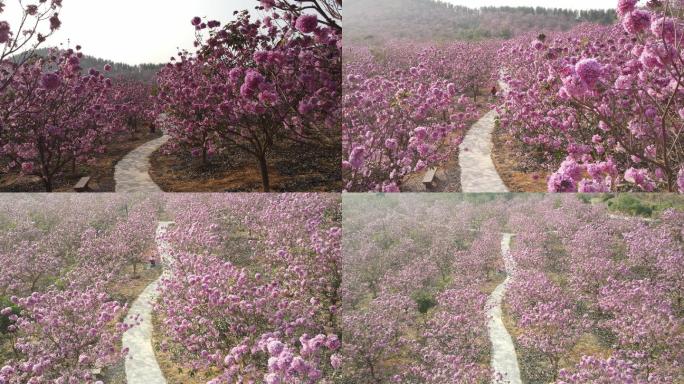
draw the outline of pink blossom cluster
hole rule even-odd
[[[322,10],[318,15],[303,12],[311,7],[300,7],[282,1],[261,3],[267,9],[273,8],[268,15],[254,21],[247,11],[239,13],[236,20],[223,26],[217,21],[204,21],[198,16],[191,21],[196,31],[196,52],[181,52],[159,74],[158,108],[168,115],[167,131],[172,139],[166,150],[186,150],[207,165],[214,156],[225,151],[240,151],[253,157],[261,172],[264,192],[270,190],[268,157],[276,142],[297,142],[339,151],[340,122],[337,112],[341,95],[341,32],[334,20],[334,12]]]
[[[162,280],[157,310],[164,322],[160,331],[166,339],[165,347],[181,365],[196,370],[216,373],[210,383],[232,383],[247,379],[270,383],[302,383],[327,382],[341,366],[338,315],[341,299],[338,292],[341,276],[339,267],[341,232],[339,225],[339,197],[322,194],[260,195],[248,194],[219,195],[199,200],[195,196],[171,198],[167,207],[176,214],[175,226],[165,236],[172,249],[170,276]]]
[[[479,117],[480,111],[475,103],[482,88],[491,85],[496,75],[494,53],[499,42],[465,43],[451,43],[443,48],[424,44],[399,42],[388,44],[380,50],[361,47],[350,47],[345,53],[345,70],[343,106],[345,122],[342,128],[342,141],[344,157],[342,165],[346,191],[369,191],[398,192],[406,176],[443,163],[453,155],[460,142],[467,126]]]
[[[609,27],[582,25],[569,32],[539,37],[531,48],[528,35],[507,43],[500,53],[510,90],[500,108],[502,125],[512,133],[524,147],[530,148],[526,155],[539,162],[546,162],[554,173],[548,180],[549,192],[661,191],[684,192],[684,161],[682,139],[684,103],[682,37],[684,30],[678,5],[659,6],[660,2],[649,2],[646,7],[639,7],[636,0],[620,0],[617,11],[622,23]]]
[[[10,348],[9,360],[0,363],[0,382],[9,384],[55,382],[71,382],[94,383],[98,381],[93,370],[102,370],[121,362],[127,351],[121,349],[120,344],[122,333],[136,324],[136,320],[122,321],[128,305],[125,301],[112,295],[114,287],[129,283],[133,276],[128,272],[132,256],[124,256],[137,247],[137,261],[153,242],[157,221],[156,216],[159,206],[157,201],[125,196],[109,196],[105,198],[84,198],[80,196],[60,196],[47,195],[34,199],[22,197],[4,199],[0,204],[2,220],[7,227],[0,237],[0,299],[9,298],[8,307],[0,308],[0,321],[9,325],[0,331],[0,342]]]
[[[492,376],[488,363],[490,344],[487,334],[486,293],[479,288],[496,280],[503,268],[500,251],[502,222],[495,216],[505,207],[497,202],[487,209],[456,201],[434,201],[407,195],[376,195],[345,198],[344,218],[343,301],[342,319],[343,323],[342,381],[359,383],[396,382],[444,383],[448,382],[471,383],[488,382]],[[431,220],[424,220],[426,214]]]
[[[533,353],[536,358],[535,379],[560,383],[607,383],[611,382],[660,383],[676,382],[681,376],[682,357],[676,345],[683,341],[679,331],[684,323],[681,313],[682,301],[677,292],[682,288],[681,265],[684,254],[680,238],[684,217],[680,211],[665,211],[656,222],[610,215],[602,206],[583,203],[573,195],[561,200],[546,199],[542,202],[533,201],[511,208],[508,227],[518,232],[511,252],[518,266],[505,301],[515,322],[517,340],[522,349],[518,354]],[[612,341],[597,341],[608,354],[587,354],[577,361],[572,358],[572,351],[588,339]],[[573,360],[568,369],[568,358]]]

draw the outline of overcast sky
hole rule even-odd
[[[604,9],[613,8],[617,5],[617,0],[442,0],[457,5],[467,6],[473,8],[478,8],[484,6],[540,6],[550,8],[581,9]]]
[[[63,24],[59,31],[48,40],[48,47],[71,41],[71,47],[80,44],[85,54],[117,62],[123,62],[131,64],[148,63],[166,63],[177,51],[177,47],[190,49],[194,40],[194,29],[189,21],[195,16],[204,16],[224,22],[231,19],[234,10],[253,9],[258,4],[258,0],[64,0],[60,18]],[[12,27],[18,23],[18,0],[6,0],[6,12],[0,14],[0,20],[7,20]],[[25,4],[33,3],[24,1]]]

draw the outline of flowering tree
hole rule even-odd
[[[167,240],[177,251],[172,253],[171,276],[162,281],[160,301],[157,306],[164,319],[162,331],[167,338],[165,346],[179,362],[190,369],[213,372],[211,383],[233,383],[242,379],[278,383],[301,383],[322,382],[332,377],[340,366],[338,351],[341,345],[338,320],[340,274],[339,267],[341,231],[338,225],[339,215],[334,213],[339,209],[335,197],[322,195],[303,195],[263,196],[247,195],[217,196],[209,203],[198,203],[196,199],[179,198],[171,203],[177,213],[176,224],[167,234]],[[233,238],[223,235],[237,228],[250,231],[249,238]],[[249,242],[250,250],[242,255],[235,242]]]
[[[472,66],[471,58],[483,63],[493,63],[494,51],[490,50],[495,43],[452,43],[444,47],[425,46],[408,43],[394,43],[382,50],[352,47],[345,56],[344,104],[343,147],[345,158],[342,164],[344,170],[345,188],[349,191],[369,191],[398,192],[405,176],[440,164],[450,157],[459,146],[465,127],[479,116],[474,100],[483,84],[483,78],[492,79],[493,65]],[[465,95],[474,96],[472,100]]]
[[[0,371],[0,379],[7,383],[24,383],[39,382],[39,380],[94,382],[93,369],[108,366],[121,359],[123,355],[117,345],[122,335],[131,325],[117,321],[127,309],[96,288],[92,288],[85,291],[59,291],[53,290],[43,293],[35,293],[25,298],[14,298],[13,303],[22,309],[18,315],[12,314],[11,308],[5,308],[0,312],[3,316],[8,315],[13,324],[8,328],[14,339],[14,349],[23,358],[19,361],[10,360]]]
[[[52,51],[47,58],[39,58],[31,65],[22,66],[15,74],[9,87],[10,99],[12,103],[0,122],[4,128],[0,134],[0,153],[11,160],[10,167],[20,167],[23,174],[40,176],[47,192],[52,192],[54,178],[69,165],[74,166],[76,161],[88,161],[96,154],[104,151],[104,144],[111,130],[108,117],[111,111],[107,96],[112,83],[97,70],[92,69],[85,75],[81,75],[80,59],[82,54],[70,49],[64,52]],[[53,73],[47,68],[57,68]]]
[[[396,382],[416,382],[439,383],[450,382],[481,383],[492,376],[487,361],[490,345],[487,335],[486,294],[479,289],[487,280],[487,268],[468,269],[469,265],[477,265],[477,259],[488,256],[488,249],[500,254],[501,237],[490,236],[496,226],[489,209],[481,218],[466,204],[435,203],[402,195],[398,198],[387,196],[355,199],[345,205],[345,229],[343,269],[343,321],[342,380],[361,383]],[[435,220],[423,220],[424,213]],[[483,233],[475,229],[481,225]],[[433,251],[438,246],[446,249]]]
[[[122,79],[118,79],[113,86],[113,96],[111,102],[113,109],[112,116],[120,120],[117,129],[125,128],[130,134],[133,140],[136,133],[141,126],[145,124],[153,124],[156,117],[154,105],[154,99],[152,96],[152,90],[150,86],[141,82]],[[110,66],[106,66],[105,71],[109,70]]]
[[[8,21],[0,19],[0,105],[5,105],[6,90],[12,81],[16,72],[31,60],[35,50],[40,45],[45,42],[48,37],[61,26],[58,12],[62,6],[62,0],[42,0],[37,4],[26,5],[22,10],[20,20],[14,25]],[[50,25],[48,31],[39,31],[39,27],[46,22]],[[0,18],[6,6],[4,2],[0,2]],[[17,53],[20,57],[14,57]]]
[[[682,72],[682,38],[681,3],[666,1],[649,2],[646,8],[638,8],[635,0],[619,1],[617,11],[622,24],[614,27],[583,26],[570,33],[555,35],[551,38],[543,35],[529,43],[529,36],[520,39],[502,51],[509,63],[523,63],[505,66],[511,88],[502,107],[502,123],[521,141],[560,168],[548,180],[549,192],[600,192],[620,190],[665,191],[684,191],[684,155],[682,142],[684,96]]]
[[[127,261],[119,256],[124,244],[153,239],[157,219],[152,215],[142,215],[148,223],[147,229],[139,225],[135,219],[124,214],[124,207],[133,206],[136,211],[157,213],[152,201],[140,201],[138,197],[111,196],[103,199],[85,199],[74,196],[46,195],[40,198],[9,198],[0,202],[0,214],[4,219],[10,217],[10,225],[4,229],[0,238],[0,294],[3,303],[0,309],[0,342],[9,348],[7,357],[0,368],[0,383],[74,382],[96,383],[95,371],[105,369],[121,361],[127,351],[120,349],[121,334],[135,324],[122,321],[128,307],[119,299],[115,299],[114,288],[128,282],[129,276],[126,272]],[[136,230],[123,236],[120,229],[129,225]]]
[[[259,165],[264,191],[270,190],[267,159],[276,141],[287,140],[322,146],[334,150],[339,143],[339,124],[336,113],[341,95],[341,31],[334,21],[335,13],[328,15],[318,1],[311,1],[324,16],[320,23],[317,15],[303,12],[309,8],[304,4],[286,7],[287,11],[281,15],[276,5],[284,10],[288,2],[262,2],[262,8],[274,12],[262,20],[252,21],[248,12],[239,13],[238,19],[222,27],[218,21],[203,22],[198,16],[191,21],[197,32],[197,54],[182,52],[176,64],[170,64],[161,72],[159,97],[162,108],[171,112],[171,125],[177,125],[170,132],[175,141],[172,145],[182,145],[190,148],[194,156],[202,157],[204,164],[212,152],[225,149],[236,148],[253,156]],[[209,30],[206,39],[202,32]]]

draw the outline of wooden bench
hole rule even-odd
[[[76,185],[73,188],[75,191],[80,193],[83,192],[90,192],[91,190],[89,187],[89,183],[91,179],[92,178],[88,176],[80,179]]]
[[[427,190],[432,190],[435,186],[435,181],[437,181],[438,180],[436,176],[437,168],[430,168],[425,175],[422,182],[425,186]]]

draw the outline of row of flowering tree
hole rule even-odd
[[[549,192],[663,191],[684,192],[684,65],[684,9],[679,1],[651,1],[642,5],[636,0],[619,0],[617,8],[619,24],[608,27],[585,25],[569,32],[537,37],[524,36],[508,43],[500,50],[502,64],[510,90],[500,108],[502,126],[511,132],[525,148],[525,152],[548,164],[553,173],[548,182]]]
[[[523,376],[530,381],[569,383],[618,382],[651,383],[674,383],[682,380],[681,329],[684,324],[681,289],[684,252],[682,240],[684,217],[681,211],[667,210],[655,222],[612,216],[601,206],[591,206],[571,197],[560,201],[552,199],[520,205],[511,209],[509,227],[518,233],[511,253],[519,266],[504,302],[515,326],[519,358],[523,360]]]
[[[342,350],[342,378],[348,382],[371,383],[384,382],[473,383],[490,382],[495,376],[489,367],[490,357],[485,301],[489,292],[503,280],[502,232],[513,232],[511,255],[517,265],[504,296],[504,323],[513,338],[523,382],[584,383],[674,383],[683,380],[681,351],[684,302],[682,294],[684,255],[684,212],[668,209],[652,220],[610,214],[604,204],[587,202],[575,196],[544,196],[472,197],[424,197],[404,195],[346,196],[344,203]]]
[[[457,42],[441,45],[401,42],[388,43],[383,47],[345,47],[345,57],[343,146],[344,160],[342,165],[346,191],[373,191],[398,192],[406,175],[442,164],[455,153],[467,127],[479,117],[481,110],[475,102],[482,91],[496,85],[497,73],[495,58],[499,43],[495,41],[478,42]]]
[[[97,379],[94,373],[121,362],[127,351],[120,349],[122,333],[136,324],[122,321],[129,303],[114,294],[137,277],[142,259],[154,245],[154,236],[157,224],[158,202],[133,196],[123,196],[92,199],[79,197],[42,195],[34,198],[25,196],[7,197],[0,205],[2,232],[0,239],[0,355],[0,382],[9,384],[53,382],[94,383]]]
[[[168,148],[186,150],[207,165],[214,154],[230,151],[239,151],[253,157],[260,171],[264,191],[270,191],[269,170],[269,157],[277,143],[302,143],[312,148],[320,147],[332,151],[339,151],[340,123],[338,112],[341,95],[341,33],[340,18],[341,2],[316,0],[292,2],[291,1],[261,1],[257,8],[262,15],[255,20],[248,11],[236,12],[234,20],[225,25],[213,20],[205,21],[198,17],[191,20],[196,30],[196,51],[181,53],[160,72],[158,100],[160,109],[168,114],[168,132],[172,138]]]
[[[486,327],[487,287],[500,280],[503,266],[500,250],[502,224],[497,217],[503,210],[503,206],[496,202],[497,209],[480,210],[481,206],[445,199],[435,201],[407,195],[363,196],[345,198],[344,206],[343,311],[343,381],[359,383],[401,382],[442,383],[450,382],[471,383],[489,382],[492,376],[489,363],[491,350]]]
[[[105,77],[105,73],[111,70],[111,65],[100,69],[88,69],[80,67],[83,56],[80,45],[72,49],[53,49],[41,56],[35,52],[61,24],[58,13],[62,6],[62,0],[40,1],[38,5],[22,5],[23,11],[15,24],[1,20],[4,5],[0,5],[0,157],[3,168],[0,172],[15,172],[40,178],[46,191],[51,192],[55,187],[55,178],[69,170],[74,172],[77,163],[86,164],[104,151],[113,134],[126,130],[136,130],[141,123],[154,120],[150,88],[138,83],[121,81],[114,85],[112,79]]]
[[[169,206],[176,214],[175,227],[168,232],[167,239],[173,250],[170,275],[161,282],[160,299],[156,307],[162,323],[160,333],[164,339],[162,346],[178,364],[212,383],[261,382],[274,383],[300,383],[331,382],[340,366],[339,350],[341,345],[339,314],[341,304],[340,289],[341,217],[339,196],[322,194],[262,195],[213,195],[207,198],[179,197],[171,199]]]

